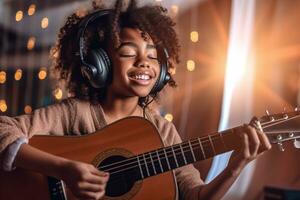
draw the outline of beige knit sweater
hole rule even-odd
[[[19,138],[24,137],[30,138],[34,135],[40,134],[45,135],[81,135],[95,132],[103,127],[107,124],[105,120],[104,113],[100,105],[93,105],[86,101],[80,100],[73,98],[69,98],[57,104],[35,110],[31,115],[23,115],[13,118],[4,116],[0,116],[0,160],[3,155],[5,148]],[[180,193],[180,196],[184,199],[197,199],[197,191],[196,187],[203,183],[197,170],[192,165],[188,165],[177,169],[175,171],[176,178]],[[165,145],[171,145],[181,142],[180,136],[178,134],[174,125],[155,113],[146,112],[149,119],[156,127]]]

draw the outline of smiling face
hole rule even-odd
[[[115,96],[122,97],[131,97],[135,96],[140,97],[144,97],[148,95],[153,87],[155,83],[158,78],[160,71],[160,66],[157,57],[157,53],[156,49],[152,40],[148,35],[147,40],[142,36],[142,32],[140,30],[131,28],[123,28],[120,34],[121,46],[116,50],[109,49],[110,55],[112,59],[113,69],[112,83],[108,87],[108,92]]]

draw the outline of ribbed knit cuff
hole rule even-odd
[[[20,137],[22,138],[19,138],[7,147],[7,151],[5,153],[3,160],[2,167],[4,171],[11,171],[15,169],[15,167],[13,166],[15,159],[16,156],[18,151],[19,151],[20,146],[25,143],[28,143],[28,139],[24,137]]]

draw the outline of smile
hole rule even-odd
[[[152,78],[151,73],[152,72],[146,71],[132,71],[132,72],[128,74],[130,80],[136,83],[137,84],[141,85],[145,85],[145,86],[151,83]]]
[[[153,74],[151,71],[147,70],[135,70],[130,72],[129,72],[128,76],[132,79],[141,80],[148,80],[152,79],[154,75]]]
[[[138,80],[150,80],[151,77],[150,76],[146,74],[141,74],[143,75],[137,75],[129,76],[132,78]]]

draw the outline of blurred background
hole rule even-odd
[[[173,72],[178,84],[177,89],[167,88],[162,93],[160,112],[168,120],[173,121],[183,139],[187,139],[202,136],[249,122],[253,116],[261,116],[266,114],[266,109],[270,113],[280,113],[294,110],[300,103],[300,1],[290,0],[187,0],[142,1],[158,3],[168,8],[169,13],[176,22],[181,46],[181,62]],[[0,115],[16,116],[22,114],[28,114],[37,108],[58,102],[67,97],[64,88],[55,88],[49,76],[49,69],[51,62],[49,55],[50,48],[55,42],[59,28],[65,23],[66,16],[79,9],[91,6],[91,0],[0,0]],[[300,189],[300,150],[295,149],[292,143],[287,143],[283,153],[276,146],[248,166],[223,199],[263,199],[265,186],[274,186],[279,188]],[[207,182],[211,181],[226,165],[229,155],[224,155],[194,164],[200,171],[203,179]],[[115,1],[104,1],[108,6]]]

